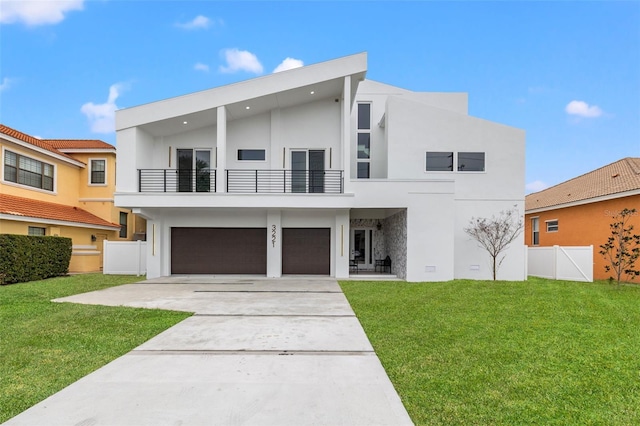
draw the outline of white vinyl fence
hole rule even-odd
[[[557,245],[550,247],[528,247],[528,274],[534,276],[552,279],[564,280],[593,282],[593,246],[568,246],[562,247]]]
[[[132,275],[146,275],[146,249],[147,243],[142,241],[134,241],[118,242],[105,240],[103,254],[103,274]]]

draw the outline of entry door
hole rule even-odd
[[[211,150],[184,149],[177,149],[178,165],[178,192],[210,192],[210,178]]]
[[[325,157],[325,150],[293,150],[291,154],[292,186],[292,192],[301,193],[309,192],[310,193],[324,193]]]
[[[360,269],[373,269],[374,265],[373,250],[373,228],[356,228],[351,230],[350,237],[351,259],[356,261]]]

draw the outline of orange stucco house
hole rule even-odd
[[[0,124],[0,148],[2,161],[0,168],[0,234],[40,235],[68,237],[72,239],[73,248],[69,272],[85,272],[100,271],[102,267],[103,240],[123,241],[143,238],[146,226],[143,220],[134,216],[130,210],[114,207],[113,196],[115,189],[116,150],[114,146],[99,140],[63,140],[39,139]]]
[[[599,253],[601,244],[605,243],[610,233],[610,225],[618,212],[625,208],[639,210],[631,221],[635,229],[633,233],[640,233],[640,158],[625,158],[542,191],[527,195],[525,199],[525,244],[531,247],[540,246],[584,246],[593,245],[594,259],[594,279],[608,279],[612,274],[605,271],[606,260]]]

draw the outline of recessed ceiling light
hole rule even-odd
[[[315,94],[315,91],[311,90],[313,91],[310,91],[311,96],[312,95]]]
[[[185,125],[189,123],[187,121],[183,121],[183,125]]]
[[[245,107],[247,111],[248,110],[250,109],[250,106],[247,106]]]

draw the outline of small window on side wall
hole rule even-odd
[[[90,160],[90,184],[106,184],[106,160],[100,159],[96,160]]]
[[[531,219],[532,239],[532,245],[539,245],[539,218],[533,218]]]
[[[458,152],[457,159],[457,167],[458,171],[465,172],[485,172],[485,152]]]
[[[547,220],[546,223],[547,232],[558,232],[559,228],[559,225],[558,220]]]
[[[119,220],[120,228],[119,237],[122,238],[127,238],[128,232],[128,214],[124,212],[120,212],[120,216]]]
[[[426,152],[426,171],[453,171],[453,152]]]
[[[266,151],[263,149],[238,149],[237,157],[238,161],[265,161],[266,157]]]
[[[40,227],[35,227],[29,226],[28,229],[28,235],[31,236],[45,236],[46,234],[46,228]]]

